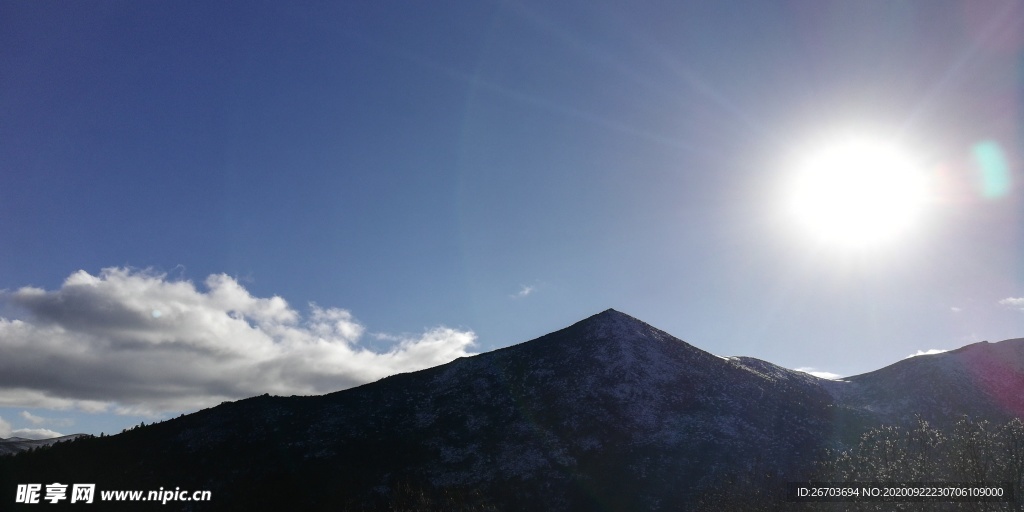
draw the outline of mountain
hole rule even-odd
[[[1016,417],[1024,417],[1024,339],[1013,339],[997,343],[981,342],[965,346],[949,352],[908,358],[876,371],[825,384],[836,399],[838,405],[848,411],[853,411],[874,423],[911,424],[917,414],[934,425],[948,426],[962,415],[1001,423]]]
[[[88,436],[85,434],[74,434],[54,438],[42,439],[29,439],[17,437],[7,438],[0,438],[0,456],[7,455],[29,450],[34,448],[51,445],[55,443],[74,440],[79,437]]]
[[[922,409],[928,414],[1009,414],[1020,409],[1008,390],[1021,390],[1021,343],[1005,342],[905,360],[877,371],[836,383],[752,358],[715,356],[621,312],[608,310],[566,328],[525,343],[327,395],[310,397],[253,397],[105,438],[84,439],[16,457],[0,457],[0,489],[14,489],[19,482],[95,482],[98,489],[184,489],[212,491],[213,502],[184,504],[187,510],[609,510],[681,510],[701,508],[701,500],[742,477],[781,482],[806,477],[811,462],[825,450],[851,442],[865,427],[892,420],[903,421]]]

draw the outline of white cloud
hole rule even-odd
[[[189,410],[262,393],[285,395],[325,393],[376,380],[391,374],[422,369],[466,356],[475,339],[474,332],[437,327],[420,335],[395,337],[390,347],[376,351],[358,345],[365,329],[347,310],[313,306],[305,319],[281,297],[255,298],[233,278],[222,274],[208,277],[202,290],[189,281],[171,281],[164,274],[109,267],[95,277],[82,270],[71,275],[56,292],[28,287],[4,294],[3,298],[30,313],[26,320],[0,318],[0,405],[144,414]]]
[[[521,289],[516,293],[509,296],[516,299],[524,298],[528,296],[533,293],[536,289],[536,287],[531,285],[521,285]]]
[[[86,412],[95,413],[108,412],[111,404],[106,402],[91,400],[74,400],[47,395],[41,391],[22,388],[8,388],[0,386],[0,406],[11,407],[27,407],[53,409],[61,410],[74,409]],[[3,340],[0,338],[0,346],[3,346]],[[0,319],[1,325],[4,319]]]
[[[9,422],[5,421],[1,416],[0,418],[0,438],[7,438],[12,437],[12,428]]]
[[[64,436],[64,434],[47,429],[37,428],[35,429],[17,429],[12,432],[12,436],[28,439],[47,439]]]
[[[74,423],[72,420],[64,418],[50,418],[38,416],[26,411],[22,411],[20,414],[21,417],[34,425],[39,425],[46,424],[56,426],[70,426]]]
[[[959,313],[963,311],[962,308],[954,306],[952,306],[951,308],[950,306],[950,311],[954,313]]]
[[[1024,298],[1018,298],[1008,297],[1010,298],[1003,299],[999,301],[999,304],[1010,307],[1024,310]]]
[[[802,367],[793,369],[796,371],[807,373],[816,377],[829,380],[836,380],[841,378],[841,375],[830,372],[822,371],[818,371],[811,367]]]
[[[22,411],[20,414],[23,418],[33,424],[38,425],[44,423],[47,419],[32,414],[27,411]]]
[[[917,357],[917,356],[938,354],[943,353],[948,351],[948,349],[930,349],[928,350],[917,350],[916,353],[908,355],[906,358]]]

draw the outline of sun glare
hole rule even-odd
[[[926,204],[928,195],[928,182],[921,164],[898,146],[882,141],[866,139],[849,139],[823,147],[807,155],[798,164],[789,191],[788,206],[797,223],[812,235],[829,244],[851,248],[866,248],[890,241],[904,234],[918,222]]]

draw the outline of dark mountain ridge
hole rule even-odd
[[[979,342],[946,352],[912,357],[872,372],[847,378],[842,381],[825,385],[833,392],[840,406],[872,416],[874,421],[909,425],[918,414],[934,425],[948,426],[962,415],[1001,423],[1016,417],[1024,417],[1024,339],[1014,339],[995,343]]]
[[[439,509],[560,510],[676,510],[694,507],[700,495],[736,474],[756,472],[783,481],[805,477],[811,461],[825,449],[849,443],[867,426],[920,414],[939,417],[964,411],[996,417],[1016,405],[1002,394],[1008,389],[1022,390],[1020,363],[1002,364],[1003,356],[1021,353],[1019,342],[993,352],[985,347],[911,359],[841,382],[828,381],[749,357],[723,358],[703,351],[628,315],[610,309],[566,328],[525,343],[327,395],[308,397],[253,397],[110,437],[83,440],[15,458],[0,458],[0,488],[12,490],[17,482],[95,482],[98,489],[155,489],[159,487],[212,490],[214,502],[188,504],[187,510],[391,510],[409,493],[449,504]],[[1000,368],[1007,384],[949,369],[975,368]],[[909,386],[933,378],[939,386]]]

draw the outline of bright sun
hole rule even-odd
[[[829,244],[849,248],[868,248],[897,238],[918,222],[928,199],[928,181],[921,164],[898,146],[884,141],[862,138],[850,138],[827,145],[809,154],[798,163],[794,177],[789,187],[788,206],[797,223],[812,235]]]

